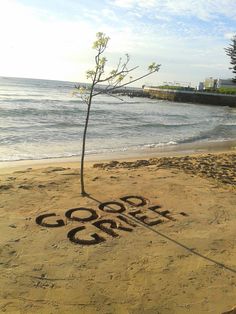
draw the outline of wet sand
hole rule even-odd
[[[175,313],[222,313],[231,309],[236,303],[236,153],[233,149],[227,152],[207,152],[191,155],[167,156],[103,162],[89,162],[86,167],[85,178],[87,197],[80,197],[79,162],[57,162],[41,164],[21,164],[0,170],[0,212],[1,274],[0,313],[156,313],[164,314]]]

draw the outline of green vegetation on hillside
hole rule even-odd
[[[178,86],[170,85],[161,85],[163,86],[158,86],[158,88],[163,89],[179,90],[186,91],[194,91],[195,89],[191,87]]]
[[[229,88],[223,87],[221,89],[220,87],[217,91],[218,93],[225,94],[231,94],[236,95],[236,88],[231,88],[227,87]]]
[[[204,90],[200,91],[201,92],[210,93],[225,94],[236,95],[236,87],[223,87],[216,89],[212,88],[208,88]],[[175,86],[163,85],[162,86],[158,86],[157,88],[162,89],[174,90],[185,91],[196,91],[196,89],[195,88],[179,86]]]

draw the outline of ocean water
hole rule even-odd
[[[123,97],[123,101],[104,95],[95,98],[92,105],[86,147],[87,154],[93,154],[115,152],[163,146],[177,145],[181,143],[188,143],[231,140],[236,138],[236,109],[227,107],[207,106],[141,98],[135,98]],[[33,159],[42,159],[58,157],[79,156],[81,151],[83,129],[86,113],[86,106],[79,97],[73,95],[74,83],[70,82],[0,77],[0,161],[26,160]]]

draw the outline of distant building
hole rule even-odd
[[[217,88],[236,88],[236,83],[233,83],[232,79],[218,79],[217,82]]]
[[[213,77],[209,77],[208,79],[207,77],[203,83],[203,89],[206,90],[215,90],[219,88],[236,88],[236,83],[233,83],[232,79],[214,79]],[[199,85],[198,90],[202,90],[202,82],[200,82]]]
[[[197,90],[198,89],[199,91],[203,91],[204,89],[204,82],[199,82]]]
[[[217,79],[212,78],[214,77],[208,77],[210,78],[206,78],[204,82],[204,89],[216,89],[217,87]]]

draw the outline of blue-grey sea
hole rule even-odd
[[[186,143],[221,141],[236,139],[236,109],[227,107],[199,105],[141,98],[135,98],[123,97],[123,101],[107,96],[99,96],[94,99],[91,110],[86,149],[87,154],[94,154],[124,151],[175,145]],[[86,111],[86,106],[78,96],[74,95],[74,82],[67,82],[46,80],[0,77],[0,161],[8,161],[51,158],[58,157],[79,156],[81,152],[82,135]]]

